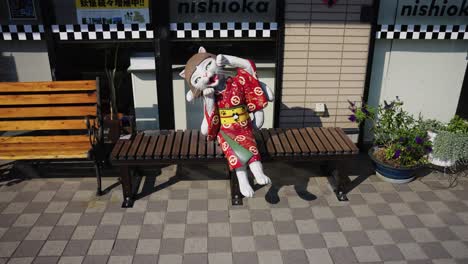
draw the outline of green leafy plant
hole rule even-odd
[[[443,123],[439,121],[434,119],[431,119],[423,120],[421,116],[420,119],[421,129],[425,129],[423,130],[435,132],[444,130],[446,127]]]
[[[357,107],[355,103],[351,102],[349,108],[352,113],[349,117],[349,121],[361,123],[367,120],[371,126],[371,130],[374,135],[374,145],[378,148],[374,156],[382,162],[395,167],[413,167],[427,162],[427,154],[432,151],[432,143],[428,140],[427,133],[421,122],[421,118],[417,119],[403,109],[403,103],[397,98],[389,103],[385,100],[383,105],[379,105],[376,109],[368,105]]]
[[[457,115],[455,115],[450,121],[447,125],[446,130],[446,131],[459,134],[468,134],[468,121],[462,118]]]

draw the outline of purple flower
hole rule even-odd
[[[353,113],[353,115],[350,115],[348,119],[352,122],[355,122],[356,121],[356,117]]]
[[[361,110],[365,115],[369,115],[369,112],[365,106],[364,105],[361,109]]]
[[[398,150],[396,150],[394,155],[393,158],[396,159],[400,157],[401,151],[399,148]]]
[[[417,136],[415,139],[415,142],[418,144],[422,144],[423,143],[423,139],[421,137]]]
[[[403,143],[405,140],[405,138],[401,137],[399,138],[399,142]]]
[[[355,107],[355,103],[351,102],[348,98],[348,103],[349,103],[351,107]]]
[[[432,147],[428,147],[430,146],[426,147],[426,151],[429,153],[433,151]]]

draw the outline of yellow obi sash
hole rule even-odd
[[[231,124],[248,120],[250,117],[247,111],[247,109],[245,105],[241,105],[236,107],[230,108],[220,108],[219,111],[220,114],[221,124]]]

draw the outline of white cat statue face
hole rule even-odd
[[[187,63],[186,67],[179,75],[186,80],[189,84],[191,91],[187,95],[187,100],[190,101],[194,98],[199,96],[205,89],[209,88],[213,88],[217,87],[220,81],[220,74],[219,76],[220,68],[216,63],[216,57],[212,54],[207,53],[203,47],[200,47],[198,53],[193,56]],[[192,74],[189,77],[188,74]]]

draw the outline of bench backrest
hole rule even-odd
[[[86,135],[86,117],[90,115],[91,119],[100,114],[98,105],[99,101],[98,89],[98,80],[87,80],[85,81],[64,81],[42,82],[0,82],[0,132],[9,131],[55,131],[72,130],[74,135],[81,134]]]

